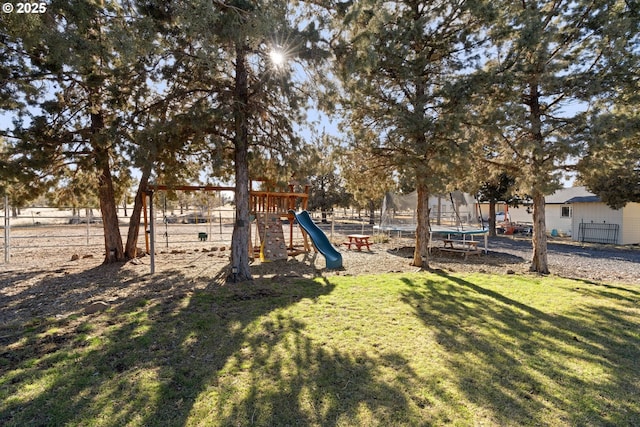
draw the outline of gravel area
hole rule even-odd
[[[617,247],[609,245],[583,244],[567,240],[559,243],[549,242],[548,247],[548,260],[551,273],[556,275],[608,282],[619,282],[640,284],[640,247]],[[504,237],[499,237],[491,240],[490,247],[498,254],[517,256],[523,258],[528,262],[532,255],[532,249],[531,242],[527,240],[516,240]]]
[[[581,245],[574,242],[564,241],[548,243],[548,260],[551,274],[556,276],[611,283],[640,284],[640,247],[615,247],[604,245]],[[430,261],[431,268],[457,272],[467,271],[528,274],[532,255],[532,248],[530,240],[507,237],[489,238],[489,254],[474,255],[464,259],[460,254],[440,253],[437,249],[433,251]],[[356,274],[399,271],[417,271],[416,267],[409,266],[413,253],[413,240],[403,239],[399,242],[393,239],[389,243],[372,245],[372,253],[359,253],[355,251],[343,251],[345,274]]]
[[[310,277],[327,274],[355,275],[394,272],[418,271],[416,267],[409,265],[412,259],[414,241],[412,237],[395,237],[384,239],[374,236],[371,251],[348,250],[339,243],[346,241],[346,231],[340,230],[332,234],[332,239],[342,253],[344,269],[336,272],[326,271],[324,256],[313,252],[292,257],[285,261],[261,263],[257,259],[251,266],[254,277],[271,277],[275,275],[295,275]],[[616,282],[640,284],[640,246],[620,247],[608,245],[582,244],[566,240],[549,240],[548,249],[549,267],[552,275],[608,282]],[[531,241],[527,239],[499,236],[488,239],[489,254],[471,255],[465,259],[459,254],[433,250],[430,259],[431,268],[452,271],[472,271],[506,273],[528,273],[532,252]],[[0,285],[7,280],[11,281],[12,272],[52,272],[61,268],[68,272],[77,272],[89,268],[99,270],[103,255],[99,247],[59,249],[49,247],[25,249],[13,252],[11,262],[7,264],[0,264]],[[193,242],[186,244],[173,244],[169,248],[159,243],[156,250],[156,272],[185,269],[189,276],[221,276],[221,269],[228,267],[229,253],[228,242]],[[148,274],[150,260],[147,256],[138,260],[132,268],[140,274]]]

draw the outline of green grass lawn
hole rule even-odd
[[[286,278],[225,286],[211,285],[197,292],[176,291],[172,297],[140,297],[102,313],[58,319],[34,319],[17,328],[0,356],[0,425],[139,426],[294,426],[534,425],[539,426],[574,425],[640,425],[640,289],[630,285],[609,285],[547,277],[415,273],[356,277],[334,276],[314,280]],[[155,278],[175,282],[179,276]]]

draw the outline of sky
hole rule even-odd
[[[347,139],[345,135],[339,130],[337,121],[331,118],[325,114],[313,108],[310,108],[306,111],[308,120],[304,123],[297,126],[301,137],[306,142],[310,142],[324,134],[327,134],[343,141]],[[5,112],[0,114],[0,130],[5,131],[12,126],[12,117],[11,113]],[[577,104],[567,106],[569,115],[587,107],[583,105]],[[281,55],[274,54],[270,57],[274,61],[282,62],[287,59]],[[294,70],[296,74],[300,73],[300,79],[308,78],[302,70]],[[566,186],[571,186],[575,178],[571,177],[563,183]],[[134,172],[134,175],[140,175]]]

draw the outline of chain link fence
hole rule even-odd
[[[4,263],[18,263],[22,260],[64,254],[71,255],[75,253],[100,257],[104,255],[104,233],[99,209],[95,207],[77,208],[65,207],[55,208],[44,206],[32,206],[19,209],[11,209],[7,203],[2,210],[3,222],[3,231],[0,235],[0,249]],[[156,253],[175,250],[230,246],[233,229],[235,210],[233,206],[227,205],[219,208],[203,209],[195,209],[178,213],[160,209],[155,211],[154,233]],[[349,234],[376,234],[368,214],[354,210],[341,209],[331,212],[313,212],[312,217],[333,243],[338,244]],[[151,218],[147,218],[147,229],[141,217],[138,244],[140,250],[147,252]],[[121,237],[126,240],[131,208],[118,207]],[[256,230],[252,230],[252,243],[259,244],[259,237]],[[302,240],[302,236],[298,227],[294,227],[294,239]],[[288,237],[288,224],[284,223],[285,233]]]

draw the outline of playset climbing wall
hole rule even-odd
[[[259,214],[257,219],[258,231],[261,241],[261,245],[262,249],[261,253],[261,257],[264,261],[287,260],[288,255],[283,231],[282,222],[277,215],[267,215],[266,220],[263,214]]]

